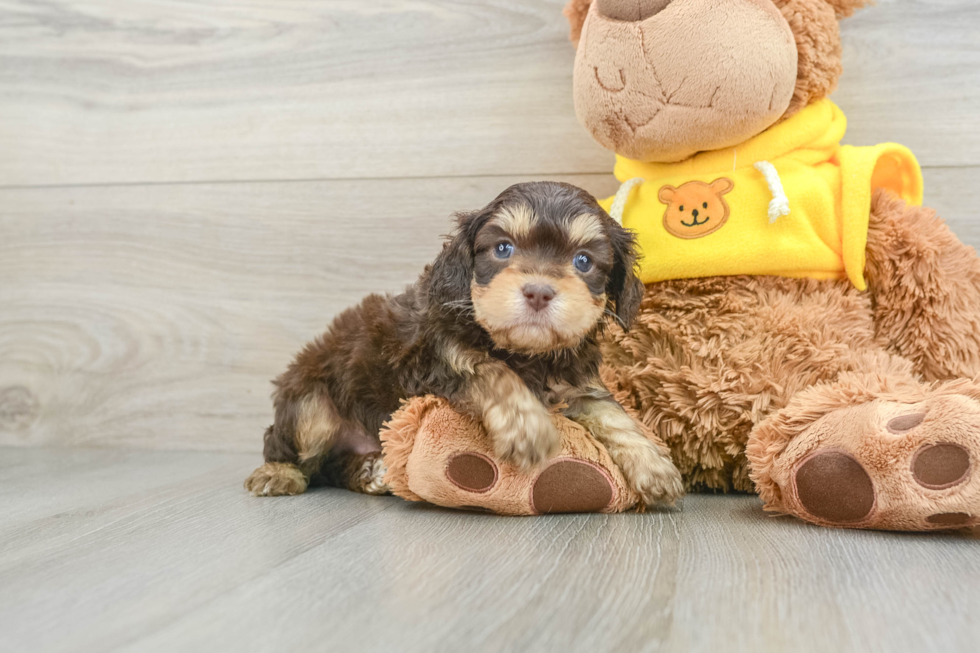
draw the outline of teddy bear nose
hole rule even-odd
[[[552,287],[545,285],[529,284],[522,287],[522,292],[529,307],[535,311],[540,311],[547,307],[549,303],[555,296],[555,291]]]
[[[597,8],[602,15],[613,20],[628,21],[639,21],[644,20],[658,13],[667,7],[674,0],[597,0]]]
[[[698,217],[699,213],[698,209],[693,209],[692,212],[692,214],[695,219]]]

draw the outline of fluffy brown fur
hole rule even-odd
[[[827,96],[833,91],[842,72],[841,55],[842,51],[838,21],[833,7],[825,0],[773,0],[788,23],[796,41],[798,56],[798,72],[792,100],[782,119],[792,116],[813,101]]]
[[[556,453],[560,440],[549,410],[562,405],[567,416],[590,426],[596,438],[609,444],[610,454],[625,471],[636,492],[648,502],[674,499],[681,489],[678,472],[614,401],[599,379],[600,352],[597,341],[606,313],[627,328],[636,313],[643,288],[636,276],[633,236],[613,221],[586,192],[567,184],[535,183],[514,185],[480,211],[459,215],[456,233],[414,285],[398,296],[373,295],[339,315],[327,332],[305,347],[275,383],[275,421],[265,434],[265,463],[246,482],[246,489],[257,495],[300,494],[312,478],[369,493],[385,492],[378,431],[404,398],[429,394],[441,396],[483,424],[500,459],[528,469]]]
[[[631,333],[610,332],[604,343],[605,365],[602,375],[620,402],[633,409],[669,447],[688,487],[773,493],[779,491],[764,473],[751,478],[745,444],[758,436],[755,469],[766,469],[765,459],[826,412],[888,394],[925,397],[931,390],[920,381],[971,378],[980,372],[980,264],[972,249],[962,244],[930,210],[910,206],[882,191],[876,191],[872,205],[868,247],[868,293],[857,292],[847,281],[823,281],[754,276],[721,277],[650,284]],[[779,413],[780,418],[755,431],[770,415]],[[827,387],[800,395],[810,387]]]

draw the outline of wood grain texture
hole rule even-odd
[[[848,135],[845,141],[857,145],[866,145],[882,142],[898,142],[910,147],[924,166],[974,166],[980,164],[980,23],[980,3],[970,0],[876,0],[875,4],[842,21],[844,75],[833,98],[848,115]]]
[[[434,1],[255,0],[242,4],[173,0],[137,4],[110,0],[0,1],[0,186],[192,181],[605,173],[611,169],[612,156],[594,143],[575,120],[571,96],[572,50],[561,8],[565,0]],[[926,166],[980,165],[980,6],[973,0],[883,0],[844,22],[844,74],[836,98],[850,118],[850,143],[897,141],[910,145]]]
[[[962,241],[980,251],[980,186],[977,182],[980,177],[980,166],[956,168],[927,168],[923,170],[925,186],[924,205],[934,209],[941,218],[945,220]]]
[[[575,122],[570,89],[573,53],[561,12],[562,0],[498,0],[493,2],[256,0],[240,5],[168,0],[152,3],[122,3],[117,0],[30,2],[4,2],[5,28],[0,43],[0,173],[0,184],[50,184],[502,174],[554,174],[611,168],[611,160]]]
[[[972,652],[979,635],[980,551],[977,534],[906,535],[832,530],[765,516],[755,497],[689,495],[679,512],[508,518],[448,511],[389,497],[371,497],[322,488],[292,499],[250,498],[239,485],[259,457],[239,454],[0,449],[0,627],[0,650],[37,652],[354,650],[361,651],[707,651]]]

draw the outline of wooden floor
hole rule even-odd
[[[0,650],[96,652],[283,651],[617,651],[861,651],[975,651],[980,637],[980,536],[898,534],[839,531],[766,516],[754,496],[688,496],[680,512],[511,518],[446,511],[389,497],[368,497],[325,487],[296,498],[252,499],[239,486],[257,459],[245,454],[32,449],[0,449]]]

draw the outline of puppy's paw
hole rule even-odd
[[[512,402],[492,407],[484,416],[484,425],[491,437],[497,456],[503,461],[519,467],[525,470],[533,468],[559,453],[561,446],[560,435],[553,423],[550,415],[536,399],[532,397],[530,401]]]
[[[619,447],[613,459],[621,469],[627,480],[646,506],[663,505],[673,505],[684,493],[684,487],[680,473],[667,455],[663,453],[649,441],[643,440],[626,447]]]
[[[307,489],[308,480],[295,465],[284,463],[273,463],[269,462],[256,469],[246,480],[243,487],[254,496],[271,496],[294,495],[302,494]]]
[[[386,468],[381,452],[373,452],[358,458],[358,465],[354,470],[348,484],[352,490],[366,494],[375,495],[390,494],[390,488],[385,484],[384,479]]]

